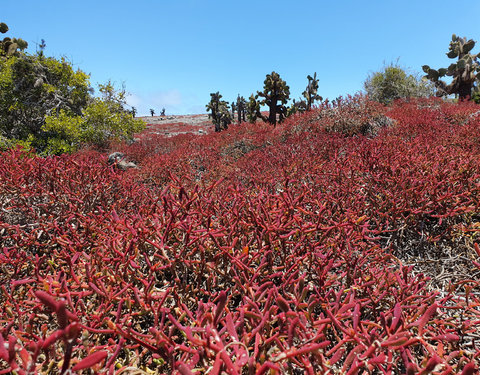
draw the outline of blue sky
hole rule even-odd
[[[292,98],[299,98],[306,85],[306,76],[317,72],[320,94],[331,99],[360,91],[368,74],[380,70],[384,65],[399,59],[399,64],[413,72],[421,72],[421,66],[427,64],[435,68],[448,66],[450,60],[445,56],[452,33],[480,41],[479,15],[480,1],[396,1],[390,0],[278,1],[148,0],[126,1],[92,0],[2,0],[2,21],[10,27],[9,36],[20,37],[29,42],[29,52],[35,52],[35,46],[43,37],[47,45],[45,52],[48,56],[65,57],[77,67],[90,74],[92,86],[110,80],[120,85],[123,81],[130,95],[129,103],[137,107],[140,115],[146,115],[151,107],[158,113],[165,106],[167,114],[203,113],[211,92],[219,91],[228,102],[234,100],[238,94],[246,97],[262,88],[266,74],[276,70],[289,84]],[[479,52],[479,44],[472,52]]]

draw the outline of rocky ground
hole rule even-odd
[[[169,137],[180,134],[185,134],[189,133],[201,135],[209,133],[213,131],[213,126],[207,114],[199,114],[195,115],[182,115],[160,116],[150,116],[138,117],[147,123],[147,129],[141,135],[145,136],[149,134],[162,135]]]

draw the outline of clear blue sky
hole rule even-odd
[[[203,113],[211,92],[219,91],[227,101],[233,101],[239,93],[246,97],[262,88],[265,75],[275,70],[289,83],[292,98],[299,98],[306,85],[306,76],[316,71],[321,95],[330,99],[362,90],[362,84],[369,73],[380,70],[384,64],[398,60],[401,66],[420,73],[423,63],[435,68],[448,66],[450,60],[445,56],[452,33],[480,41],[480,1],[380,0],[363,1],[357,0],[316,1],[296,0],[217,1],[209,0],[139,0],[135,1],[85,0],[2,0],[2,19],[10,28],[8,36],[20,37],[29,42],[29,52],[35,52],[35,44],[45,39],[47,46],[45,54],[57,57],[65,56],[77,67],[90,74],[92,86],[110,79],[120,85],[123,81],[130,94],[129,103],[137,107],[140,115],[147,114],[150,107],[158,112],[165,106],[167,114]],[[473,51],[479,53],[480,43]]]

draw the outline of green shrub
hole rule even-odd
[[[480,104],[480,89],[477,84],[477,86],[473,89],[472,98],[472,99],[475,103]]]
[[[24,53],[6,58],[0,60],[0,134],[9,139],[27,140],[33,136],[33,146],[41,149],[45,142],[45,135],[41,129],[45,121],[45,116],[57,111],[63,110],[69,113],[79,115],[90,99],[91,91],[89,80],[89,76],[80,70],[74,70],[66,60],[58,60],[37,55],[28,55]]]
[[[126,89],[116,90],[111,82],[99,86],[100,97],[93,97],[93,90],[90,85],[89,75],[79,69],[75,70],[70,62],[63,58],[46,57],[43,52],[44,44],[40,52],[33,55],[23,52],[27,44],[20,39],[6,39],[2,42],[9,44],[0,48],[0,75],[0,149],[15,147],[19,145],[28,149],[32,148],[43,155],[73,152],[84,145],[105,146],[109,141],[128,139],[136,132],[141,131],[145,125],[141,120],[135,120],[130,111],[125,110]],[[8,26],[2,23],[0,33],[8,32]]]
[[[124,110],[122,104],[124,100],[125,94],[124,90],[117,92],[112,85],[109,81],[106,85],[99,85],[103,98],[93,98],[80,115],[73,115],[61,110],[55,114],[46,117],[42,130],[49,134],[45,151],[46,154],[56,154],[68,152],[72,152],[85,145],[90,145],[99,148],[103,148],[107,146],[110,141],[128,140],[132,138],[134,133],[139,132],[145,128],[144,122],[139,119],[135,119],[129,111]]]
[[[429,97],[435,94],[434,85],[430,82],[419,77],[408,73],[402,68],[395,64],[391,64],[384,67],[382,71],[369,75],[364,83],[364,88],[370,99],[374,100],[387,105],[397,99],[419,97]]]
[[[39,54],[31,55],[24,53],[19,53],[15,55],[0,59],[0,135],[2,140],[0,145],[3,149],[18,145],[28,148],[34,148],[42,155],[70,153],[85,145],[104,146],[111,140],[119,140],[131,138],[134,133],[144,129],[144,123],[140,120],[135,120],[130,112],[125,110],[125,89],[116,90],[111,82],[99,86],[100,98],[92,97],[93,90],[90,85],[89,75],[80,70],[74,70],[71,64],[64,59],[59,60]]]

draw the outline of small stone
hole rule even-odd
[[[112,165],[120,170],[124,171],[131,168],[138,168],[138,167],[135,163],[125,160],[125,156],[123,153],[119,152],[114,152],[108,156],[108,165]]]

